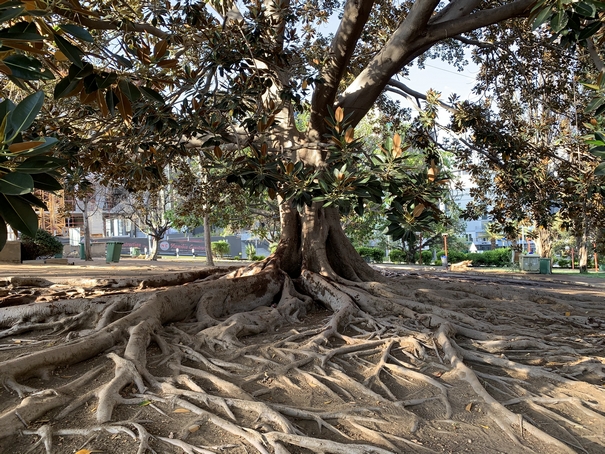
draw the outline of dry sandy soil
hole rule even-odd
[[[392,313],[355,315],[327,339],[321,335],[329,330],[335,312],[316,300],[287,321],[270,317],[283,302],[279,298],[249,310],[252,316],[271,320],[261,328],[232,332],[234,325],[260,325],[257,318],[238,319],[229,312],[202,326],[186,314],[180,320],[153,327],[139,338],[140,321],[99,354],[84,354],[80,359],[53,361],[55,352],[92,342],[95,334],[137,310],[141,302],[173,292],[173,301],[218,275],[200,274],[200,263],[164,262],[155,266],[129,259],[113,265],[77,263],[71,266],[0,266],[0,275],[0,417],[0,453],[233,453],[460,453],[605,453],[605,311],[603,287],[563,283],[554,278],[441,273],[388,269],[389,290],[372,286],[373,297],[398,303]],[[41,365],[31,370],[28,361]]]

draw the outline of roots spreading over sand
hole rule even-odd
[[[377,277],[373,282],[354,281],[304,270],[296,281],[268,262],[229,274],[219,269],[138,282],[138,287],[123,287],[119,282],[89,283],[68,287],[16,280],[4,289],[27,288],[34,299],[11,300],[14,305],[0,308],[0,380],[5,388],[0,395],[0,452],[73,452],[81,449],[141,453],[356,453],[451,452],[561,453],[605,451],[605,334],[605,308],[600,295],[586,290],[552,290],[524,285],[424,276]]]

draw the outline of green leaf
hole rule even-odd
[[[39,34],[36,27],[29,22],[25,21],[21,21],[8,28],[0,29],[0,40],[15,40],[23,42],[40,41],[44,39],[42,35]]]
[[[20,164],[17,168],[18,171],[23,173],[34,174],[45,173],[65,165],[66,161],[65,160],[48,156],[35,156],[27,159]]]
[[[78,47],[72,44],[64,38],[56,34],[54,40],[58,47],[64,55],[78,67],[83,67],[82,57],[84,54]]]
[[[38,229],[38,218],[35,212],[30,205],[25,200],[18,196],[15,196],[0,194],[0,211],[3,217],[12,228],[29,236],[34,237]]]
[[[34,182],[31,176],[27,174],[13,172],[7,174],[0,178],[0,193],[8,195],[20,195],[32,192],[34,188]]]
[[[63,188],[62,184],[55,179],[54,177],[47,173],[41,173],[39,174],[34,174],[32,178],[33,182],[35,188],[50,192],[55,191],[62,190]]]
[[[0,23],[8,21],[22,14],[25,10],[25,6],[15,6],[15,5],[8,7],[5,5],[3,5],[3,8],[0,8]],[[10,2],[13,3],[15,2]]]
[[[579,33],[578,38],[579,42],[587,39],[594,35],[600,29],[602,25],[602,23],[598,21],[592,23],[587,26]]]
[[[158,102],[162,104],[164,104],[164,100],[160,93],[150,88],[146,87],[139,87],[139,89],[143,96],[145,96],[148,100]]]
[[[605,104],[605,98],[603,97],[599,97],[592,99],[590,103],[586,106],[585,111],[587,112],[591,112],[596,110],[600,107]]]
[[[44,100],[44,93],[40,91],[28,96],[19,103],[9,115],[7,126],[11,135],[7,142],[14,140],[18,133],[26,129],[33,123],[41,108]]]
[[[115,73],[111,73],[107,75],[95,75],[96,79],[97,85],[99,89],[103,89],[107,88],[116,82],[117,78],[117,76]]]
[[[605,175],[605,162],[601,162],[595,169],[594,174],[600,176]]]
[[[53,96],[55,100],[62,98],[66,96],[70,93],[76,88],[80,81],[80,80],[76,79],[72,80],[68,77],[63,78],[55,87],[54,91]]]
[[[94,42],[93,38],[89,31],[81,27],[75,25],[69,24],[63,24],[58,27],[72,36],[86,42]]]
[[[551,28],[554,33],[558,33],[564,29],[568,22],[568,16],[564,10],[559,10],[553,17],[550,22]]]
[[[20,196],[22,199],[29,203],[30,203],[30,205],[39,207],[47,211],[48,211],[48,208],[44,202],[37,197],[35,196],[31,193],[27,194],[25,194]]]
[[[594,4],[582,2],[574,4],[573,8],[574,8],[575,12],[585,17],[590,18],[594,17],[597,11],[597,9]]]
[[[36,59],[22,54],[11,54],[2,61],[7,66],[8,66],[12,73],[11,77],[17,80],[21,79],[26,80],[38,80],[43,79],[50,80],[55,78],[49,70],[42,70],[42,63]]]
[[[120,90],[130,101],[134,102],[138,101],[141,97],[141,93],[138,88],[131,83],[127,81],[123,80],[118,80],[118,86]]]
[[[0,103],[0,142],[4,142],[6,130],[6,127],[8,119],[8,114],[14,110],[15,106],[9,99],[6,99]]]
[[[69,75],[70,79],[82,79],[94,73],[94,69],[93,65],[89,63],[86,63],[82,66],[75,64],[70,65],[68,76]]]
[[[0,217],[0,250],[2,250],[6,243],[7,239],[7,227],[5,222],[1,215]]]

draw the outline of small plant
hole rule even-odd
[[[22,235],[21,240],[21,252],[22,260],[33,260],[39,258],[51,257],[55,255],[63,252],[63,244],[57,239],[45,230],[39,229],[36,233],[35,237],[33,238],[26,235]]]
[[[211,244],[212,250],[218,257],[223,258],[224,256],[229,254],[230,250],[230,244],[225,240],[219,240],[221,241],[213,242]]]
[[[253,243],[248,243],[245,248],[246,255],[248,259],[253,260],[253,258],[256,254],[256,248]]]
[[[399,250],[392,250],[391,252],[390,250],[389,258],[391,262],[396,263],[400,263],[404,261],[405,255],[403,251]]]
[[[357,249],[357,250],[360,255],[364,259],[369,262],[372,261],[376,263],[383,263],[385,256],[385,251],[381,249],[377,248],[365,247],[361,247]]]

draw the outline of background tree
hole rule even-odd
[[[159,252],[158,245],[161,240],[171,226],[170,219],[168,213],[171,207],[170,193],[164,189],[159,190],[131,193],[123,190],[121,199],[117,206],[112,210],[112,214],[123,217],[132,221],[138,229],[147,234],[152,239],[151,248],[147,258],[153,261],[157,260]]]

